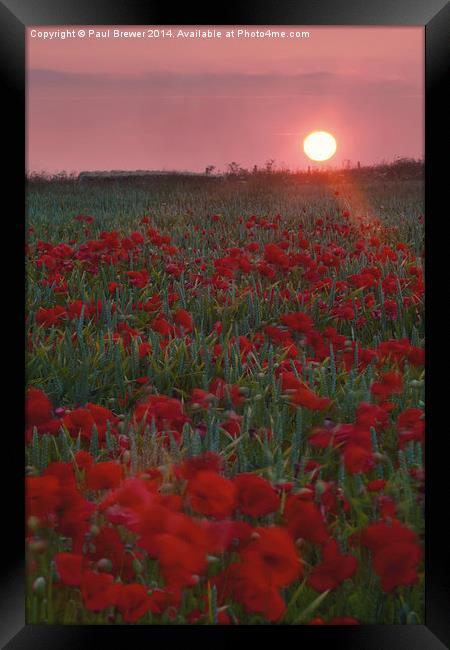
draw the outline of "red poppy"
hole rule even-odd
[[[90,412],[94,420],[97,430],[99,434],[99,439],[102,440],[107,429],[109,423],[113,432],[115,425],[119,422],[119,418],[115,415],[108,409],[100,405],[95,404],[88,402],[86,405],[86,409]]]
[[[358,625],[360,624],[358,620],[352,617],[343,616],[341,617],[333,617],[327,624],[322,618],[318,617],[311,620],[307,625]]]
[[[379,495],[376,499],[376,504],[379,509],[380,517],[384,519],[391,518],[396,516],[397,508],[395,501],[390,497],[386,495]]]
[[[151,323],[151,329],[163,336],[170,336],[173,332],[173,328],[164,316],[158,315]]]
[[[358,406],[356,412],[356,422],[359,427],[366,429],[370,429],[371,426],[377,429],[377,430],[385,427],[389,420],[389,416],[387,412],[378,405],[361,402]]]
[[[105,573],[100,573],[90,570],[85,570],[82,575],[81,586],[81,593],[85,607],[91,611],[99,611],[114,604],[115,600],[115,595],[113,587],[114,579],[112,575]]]
[[[373,561],[374,570],[380,576],[382,588],[385,592],[389,592],[398,586],[404,585],[408,586],[414,584],[418,579],[417,570],[422,554],[420,547],[416,543],[401,542],[384,546],[376,552]]]
[[[176,325],[180,327],[183,333],[193,332],[193,319],[191,315],[186,310],[179,308],[173,315],[173,319]]]
[[[335,617],[329,621],[328,625],[359,625],[360,623],[356,618],[347,616],[344,616],[340,617]]]
[[[43,476],[54,476],[59,480],[61,488],[66,488],[76,490],[75,473],[72,464],[69,462],[54,461],[49,464],[42,473]]]
[[[234,439],[240,435],[241,427],[241,423],[242,417],[235,414],[231,413],[228,419],[220,424],[221,428],[228,432]]]
[[[104,558],[110,560],[113,572],[120,571],[123,567],[125,555],[125,548],[119,533],[115,528],[108,526],[101,526],[99,531],[94,537],[88,553],[90,560],[98,561]]]
[[[385,488],[387,481],[383,479],[374,479],[376,480],[369,481],[367,485],[367,487],[368,491],[373,492],[377,492]]]
[[[76,437],[80,434],[82,438],[90,440],[92,436],[92,430],[95,424],[94,418],[91,412],[86,408],[79,408],[70,412],[62,418],[62,423],[67,429],[72,437]]]
[[[193,388],[191,395],[190,402],[192,408],[201,409],[208,409],[211,403],[215,401],[215,396],[211,393],[205,390],[197,388]]]
[[[274,265],[279,266],[283,269],[287,269],[289,266],[289,260],[288,256],[284,252],[278,245],[271,243],[265,245],[264,252],[264,260],[269,263]]]
[[[56,476],[39,476],[35,477],[26,477],[26,508],[27,516],[45,517],[55,512],[61,503],[60,482]]]
[[[320,397],[311,390],[305,386],[301,386],[290,395],[290,400],[292,404],[313,410],[323,410],[328,408],[331,403],[331,399],[324,397]]]
[[[288,585],[303,574],[303,566],[300,560],[300,556],[291,536],[284,528],[273,526],[266,528],[255,528],[256,538],[242,550],[241,557],[242,561],[251,571],[252,575],[263,575],[268,585],[274,586],[278,588]]]
[[[123,467],[119,463],[112,461],[106,461],[97,463],[88,467],[86,471],[86,485],[88,489],[95,490],[103,490],[118,487],[122,480],[123,476]]]
[[[411,440],[416,440],[422,443],[424,442],[425,430],[425,423],[423,410],[419,408],[408,408],[399,415],[397,422],[397,429],[398,433],[399,447],[402,448]]]
[[[286,605],[277,588],[269,586],[263,575],[255,573],[250,566],[240,563],[235,563],[229,567],[226,577],[229,586],[228,589],[236,601],[242,604],[246,611],[253,613],[261,613],[269,622],[275,622],[282,618],[286,610]]]
[[[167,534],[162,534],[157,536],[156,540],[159,545],[160,549],[157,557],[166,585],[172,588],[178,589],[196,584],[197,576],[205,571],[207,564],[205,549],[190,543],[176,536]]]
[[[151,395],[137,405],[134,411],[133,417],[137,425],[144,423],[150,427],[154,419],[158,431],[164,430],[166,431],[177,430],[181,431],[182,427],[189,419],[184,412],[182,403],[178,400],[164,395]]]
[[[242,605],[246,611],[262,614],[269,621],[274,622],[279,620],[286,611],[286,605],[277,588],[269,586],[263,575],[254,571],[252,567],[240,562],[235,562],[224,571],[213,578],[211,582],[216,585],[219,602],[226,602],[231,598]]]
[[[396,543],[417,543],[417,536],[415,532],[395,519],[389,523],[381,521],[371,524],[356,535],[355,539],[359,538],[361,543],[375,553],[382,548],[386,546],[390,546]]]
[[[133,583],[135,584],[121,585],[117,591],[116,600],[116,605],[126,623],[135,622],[144,616],[152,607],[152,601],[148,595],[146,587],[141,584]]]
[[[190,480],[201,471],[210,471],[217,474],[221,471],[223,464],[223,460],[221,456],[212,452],[206,452],[200,455],[188,458],[178,467],[178,471],[183,478]]]
[[[374,382],[371,387],[371,393],[381,400],[385,400],[389,397],[395,394],[401,394],[403,390],[402,376],[395,372],[387,372],[382,375],[379,382]]]
[[[189,482],[187,492],[191,506],[197,512],[219,518],[224,518],[231,515],[236,507],[237,503],[237,491],[233,482],[212,471],[199,471]]]
[[[263,478],[252,474],[244,474],[246,473],[235,476],[234,483],[237,488],[238,492],[237,496],[239,509],[245,514],[255,517],[263,516],[275,511],[279,508],[280,502],[277,492],[269,482]]]
[[[143,288],[148,285],[149,277],[148,270],[144,269],[140,271],[127,271],[126,273],[130,280],[131,284],[138,288]]]
[[[55,566],[62,583],[69,586],[80,586],[82,579],[82,572],[84,560],[83,556],[81,555],[71,553],[59,552],[54,557]]]
[[[294,372],[290,371],[285,371],[280,374],[281,378],[281,387],[283,391],[295,391],[299,389],[302,385],[301,381]]]
[[[78,468],[82,470],[88,468],[95,462],[92,456],[89,452],[82,450],[75,453],[75,462]]]
[[[299,538],[316,543],[321,544],[328,540],[329,536],[325,524],[324,519],[317,505],[311,500],[307,500],[298,495],[288,495],[284,513],[288,529],[295,539]]]
[[[287,344],[292,342],[291,333],[286,329],[269,325],[264,328],[265,333],[269,336],[270,339],[276,343],[281,344]]]
[[[286,325],[291,329],[297,332],[306,333],[310,331],[313,326],[313,322],[311,318],[306,313],[302,312],[296,312],[292,313],[284,314],[281,317],[281,322]]]
[[[308,580],[308,585],[317,591],[321,592],[338,587],[343,581],[351,577],[355,572],[357,568],[358,562],[354,556],[340,553],[336,540],[331,540],[323,546],[323,562],[314,568],[310,574]]]
[[[35,319],[37,324],[44,327],[48,327],[55,326],[61,323],[66,317],[66,310],[62,306],[58,305],[53,308],[46,309],[42,307],[38,309],[35,315]]]
[[[145,343],[140,343],[139,346],[138,350],[140,358],[144,358],[149,355],[152,351],[152,345],[149,343],[143,342]]]
[[[93,503],[84,499],[74,484],[67,484],[65,485],[60,485],[60,504],[58,510],[59,519],[58,524],[59,532],[64,536],[72,538],[72,552],[80,553],[83,546],[85,534],[90,526],[90,521],[92,514],[96,509],[96,505]]]
[[[53,415],[52,409],[53,409],[51,401],[43,391],[36,388],[30,387],[27,392],[26,405],[26,422],[28,427],[38,426],[43,424],[52,419]]]
[[[217,521],[211,520],[204,520],[201,524],[205,527],[211,542],[211,550],[215,552],[234,551],[244,548],[250,541],[253,530],[251,526],[246,522],[238,520],[222,520]]]
[[[342,455],[345,467],[349,474],[354,474],[362,472],[366,472],[373,468],[375,463],[373,453],[365,447],[358,444],[350,443],[346,445]]]

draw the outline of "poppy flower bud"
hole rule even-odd
[[[95,537],[96,536],[100,534],[100,528],[95,524],[93,524],[90,528],[90,535]]]
[[[418,481],[423,481],[425,478],[425,473],[423,469],[415,468],[414,468],[410,470],[410,475],[415,479]]]
[[[325,482],[321,480],[319,480],[316,482],[315,489],[316,496],[321,496],[326,490],[327,486]]]
[[[41,554],[45,552],[48,547],[48,543],[46,540],[38,539],[39,540],[35,540],[31,541],[30,546],[30,550],[34,552],[34,553]]]
[[[297,495],[302,496],[311,496],[312,494],[312,493],[311,489],[307,488],[302,488],[296,492]]]
[[[45,592],[46,586],[46,582],[44,577],[40,576],[40,577],[36,578],[33,584],[32,588],[34,593],[39,596],[43,596]]]
[[[61,583],[61,577],[57,569],[55,561],[56,560],[52,560],[50,565],[51,571],[51,582],[55,584]]]
[[[159,491],[162,494],[170,494],[174,492],[174,486],[171,484],[167,483],[165,484],[160,486]]]
[[[124,464],[128,464],[130,461],[131,455],[129,450],[125,450],[123,453],[122,458]]]
[[[424,384],[423,380],[411,380],[409,383],[411,387],[422,387]]]
[[[129,439],[127,436],[123,435],[122,435],[118,437],[119,445],[122,449],[128,449],[129,447]]]
[[[97,563],[97,570],[100,572],[104,572],[108,573],[111,572],[112,568],[112,563],[109,559],[105,558],[101,558]]]
[[[407,624],[416,624],[420,622],[419,619],[418,615],[413,611],[412,611],[407,614],[406,621]]]
[[[34,516],[30,516],[28,519],[28,527],[31,532],[33,532],[37,531],[40,527],[40,521],[38,517]]]
[[[136,559],[134,559],[132,564],[135,574],[138,575],[142,573],[143,571],[143,567],[140,561]]]

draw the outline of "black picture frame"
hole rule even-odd
[[[2,539],[4,546],[1,579],[0,617],[0,643],[9,650],[63,648],[70,650],[123,641],[124,627],[128,642],[146,641],[152,644],[174,642],[197,643],[201,640],[228,643],[239,639],[255,643],[255,634],[263,633],[268,643],[285,641],[284,636],[299,644],[316,643],[369,650],[393,649],[416,650],[436,650],[450,646],[450,582],[448,542],[445,532],[448,485],[446,478],[446,457],[443,440],[447,435],[446,385],[440,375],[445,353],[446,330],[442,310],[442,297],[437,286],[448,255],[446,239],[439,235],[446,204],[445,119],[448,114],[445,92],[447,65],[449,59],[450,7],[444,0],[374,0],[363,3],[359,0],[312,0],[305,2],[250,0],[237,9],[230,1],[201,11],[190,3],[175,12],[169,4],[140,0],[121,2],[109,0],[3,0],[0,4],[0,63],[4,117],[2,122],[4,171],[3,208],[4,243],[14,256],[12,266],[3,265],[6,279],[2,304],[15,307],[4,309],[8,347],[15,341],[14,363],[5,367],[7,390],[3,394],[3,415],[13,415],[10,427],[4,421],[2,478],[5,482],[1,500]],[[249,627],[210,627],[116,626],[53,626],[25,625],[23,436],[23,399],[12,407],[12,395],[22,395],[24,383],[22,352],[25,348],[23,322],[23,244],[25,233],[23,214],[25,155],[25,27],[32,25],[66,25],[71,24],[278,25],[425,25],[426,102],[425,155],[426,177],[426,250],[427,318],[431,319],[432,335],[427,335],[427,377],[426,515],[426,624],[406,626],[266,626],[257,630]]]

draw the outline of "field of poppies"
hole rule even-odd
[[[366,180],[363,186],[345,178],[323,183],[170,178],[105,181],[29,181],[27,193],[27,277],[26,518],[27,623],[193,625],[299,624],[324,625],[424,623],[424,567],[423,563],[424,457],[423,186],[421,180]]]

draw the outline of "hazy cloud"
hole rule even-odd
[[[268,74],[228,73],[212,74],[206,73],[182,74],[171,72],[150,72],[137,75],[126,75],[75,73],[44,69],[30,69],[27,80],[33,91],[61,89],[62,92],[76,92],[81,89],[98,94],[110,91],[126,93],[151,94],[155,96],[178,97],[189,96],[206,97],[210,96],[219,98],[247,96],[264,97],[290,97],[315,94],[321,95],[353,93],[357,89],[366,92],[401,94],[415,94],[420,91],[418,86],[392,76],[367,78],[357,74],[344,74],[325,70],[311,73],[283,74]]]

